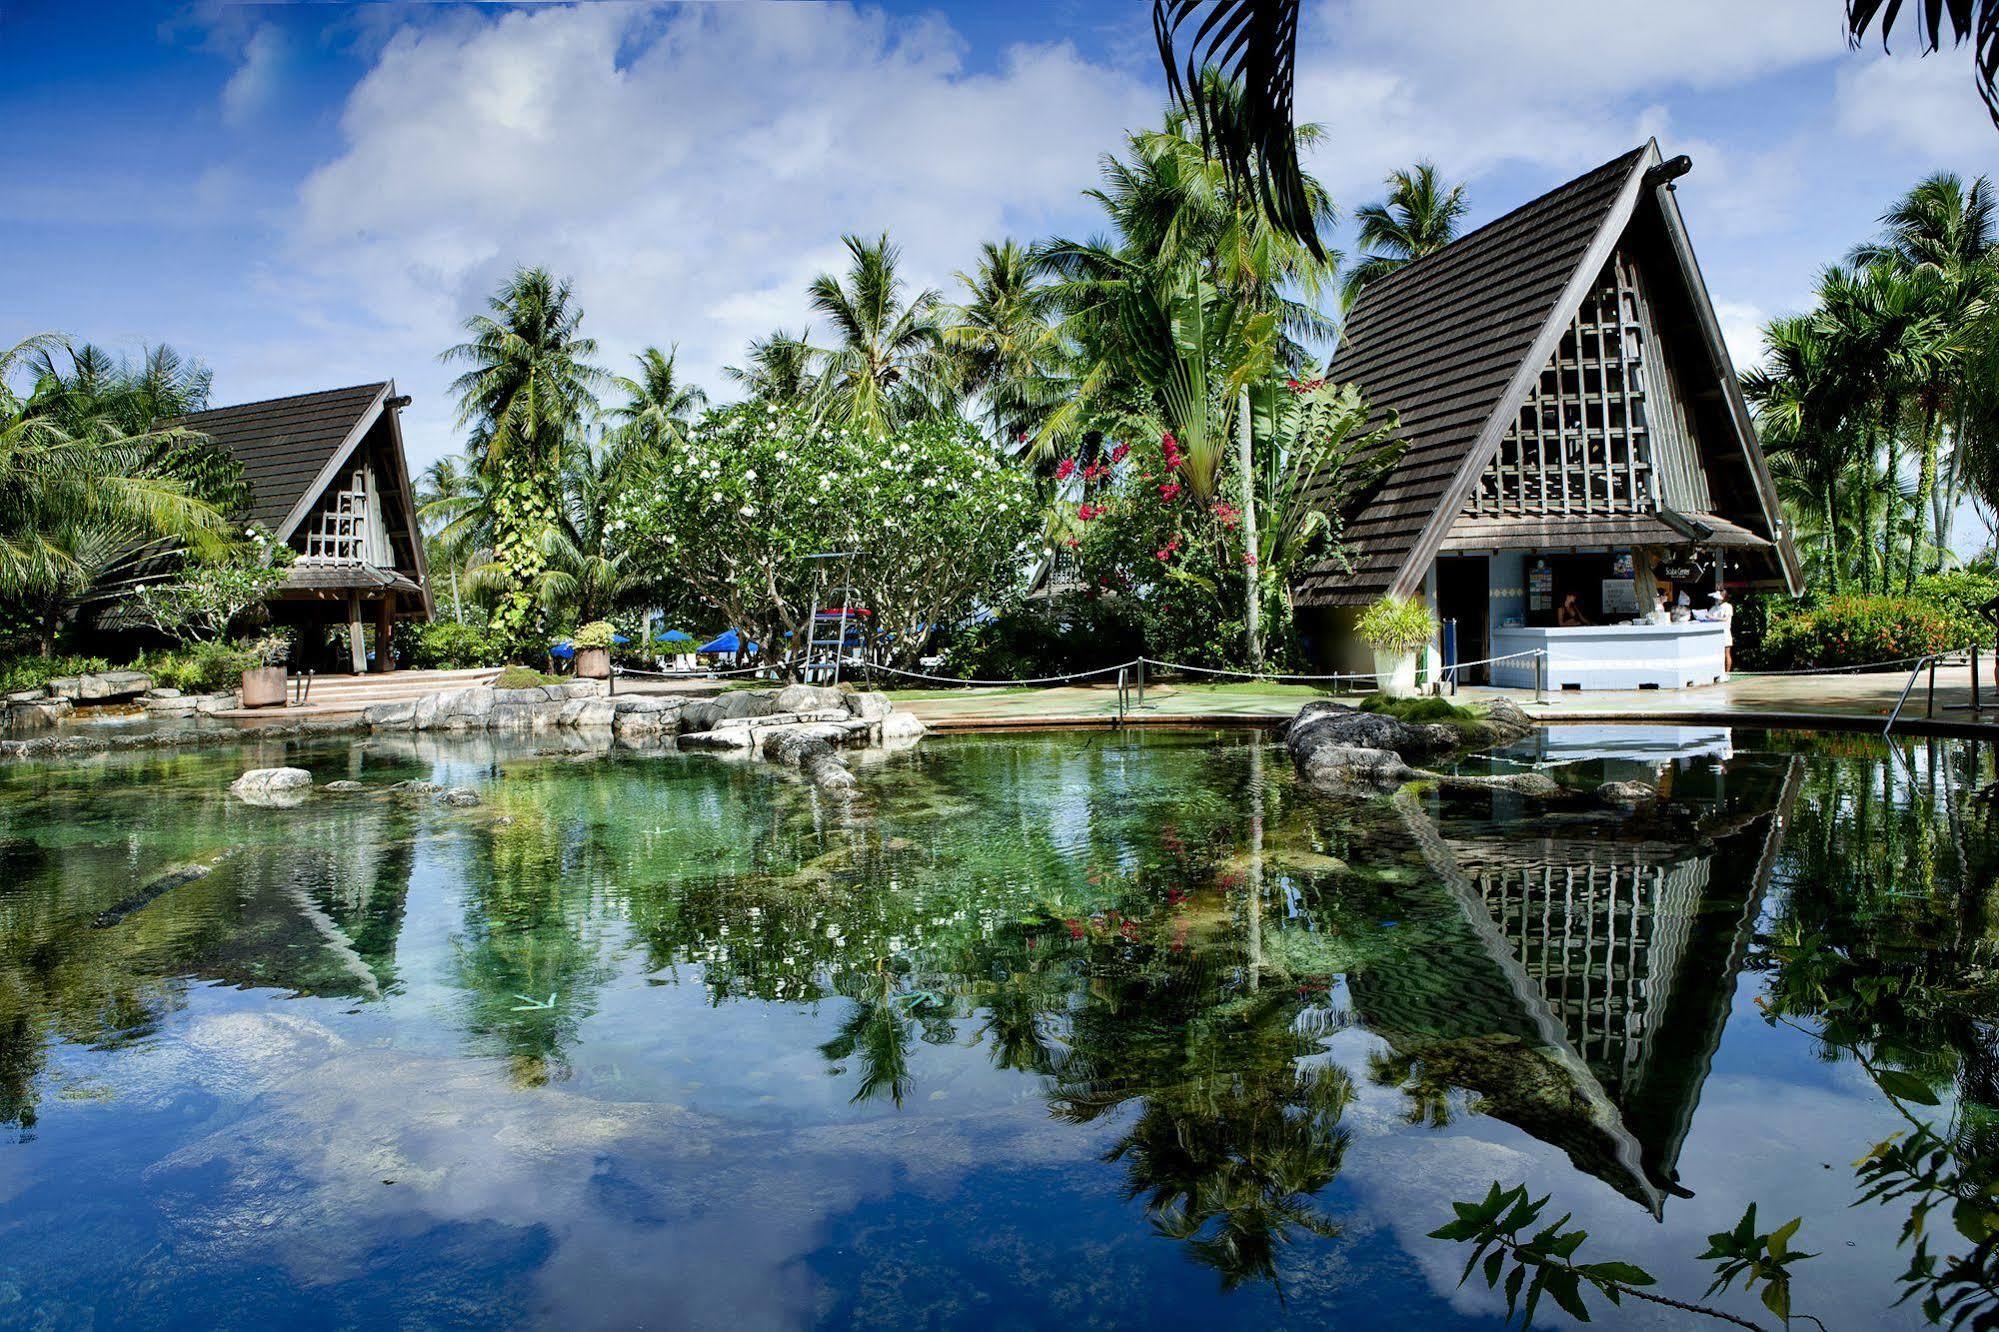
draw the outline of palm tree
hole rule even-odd
[[[752,340],[745,367],[725,366],[722,374],[744,387],[751,398],[781,405],[802,404],[812,391],[814,350],[809,341],[809,329],[795,336],[779,329],[762,339]]]
[[[636,378],[614,377],[613,383],[626,395],[626,401],[610,411],[626,444],[652,454],[660,454],[685,441],[696,416],[707,404],[707,394],[697,386],[680,382],[676,372],[677,346],[663,354],[656,346],[649,346],[637,356],[638,372]]]
[[[1856,426],[1865,402],[1866,384],[1840,356],[1840,339],[1822,318],[1806,315],[1774,320],[1764,331],[1766,354],[1762,365],[1742,375],[1744,390],[1755,410],[1759,433],[1773,470],[1794,483],[1793,495],[1815,512],[1809,526],[1821,544],[1821,566],[1835,592],[1842,590],[1844,572],[1838,538],[1843,515],[1836,507],[1841,491],[1840,478],[1862,458]],[[1808,525],[1793,505],[1793,524],[1801,533]]]
[[[557,520],[557,499],[564,449],[580,436],[584,422],[597,408],[594,390],[605,374],[589,362],[597,344],[578,332],[583,313],[574,301],[570,285],[537,268],[522,268],[488,300],[489,312],[467,320],[469,340],[444,352],[444,360],[470,366],[451,386],[459,399],[458,424],[472,426],[470,446],[485,476],[493,512],[493,572],[502,589],[491,626],[521,647],[534,628],[535,586],[545,568],[545,536]]]
[[[960,391],[983,400],[987,422],[995,437],[1004,442],[1025,443],[1059,399],[1064,380],[1061,376],[1062,346],[1054,328],[1055,292],[1038,274],[1030,251],[1010,241],[984,244],[975,271],[956,275],[968,295],[964,303],[945,309],[944,344],[953,356],[953,378]]]
[[[905,302],[898,267],[901,252],[884,233],[873,241],[851,234],[842,238],[852,260],[845,283],[833,274],[821,274],[809,287],[812,306],[830,321],[836,343],[820,352],[824,365],[821,393],[826,414],[840,425],[885,432],[901,422],[930,414],[945,391],[947,377],[938,318],[939,293],[926,288]]]
[[[1934,306],[1942,327],[1962,336],[1940,338],[1909,383],[1910,397],[1921,414],[1921,459],[1915,497],[1919,521],[1927,510],[1934,550],[1948,548],[1950,517],[1960,485],[1955,460],[1947,484],[1939,491],[1938,475],[1943,429],[1948,422],[1954,442],[1963,434],[1962,364],[1973,348],[1987,339],[1994,291],[1999,288],[1999,256],[1995,256],[1995,203],[1989,181],[1980,176],[1967,188],[1958,176],[1942,171],[1919,183],[1882,216],[1883,237],[1855,249],[1853,263],[1882,267],[1919,286],[1920,294]],[[1904,583],[1913,583],[1919,552],[1912,544]]]
[[[446,456],[432,463],[418,478],[416,500],[427,546],[427,562],[433,573],[444,572],[449,576],[454,622],[464,623],[463,588],[473,569],[487,562],[491,536],[492,509],[487,496],[484,477],[475,460]]]
[[[1361,258],[1347,273],[1343,286],[1343,304],[1350,310],[1365,285],[1452,242],[1468,209],[1464,183],[1445,185],[1434,162],[1420,161],[1411,169],[1393,172],[1386,180],[1389,195],[1382,201],[1364,206],[1356,212]]]
[[[625,606],[640,580],[629,550],[615,540],[614,505],[628,480],[652,458],[633,458],[624,446],[600,444],[572,449],[565,458],[558,520],[544,530],[541,551],[544,567],[535,584],[535,597],[545,613],[582,623],[606,618]]]
[[[0,598],[38,626],[41,652],[48,656],[68,611],[136,552],[160,542],[211,554],[227,545],[226,515],[184,481],[156,467],[162,448],[185,439],[187,433],[168,429],[128,430],[108,413],[82,410],[74,394],[86,383],[94,392],[107,381],[96,353],[85,359],[88,379],[73,383],[44,372],[24,398],[7,382],[20,367],[36,360],[52,366],[51,354],[66,345],[52,333],[28,339],[0,353]]]

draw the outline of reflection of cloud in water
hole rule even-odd
[[[864,1122],[783,1133],[750,1129],[667,1105],[604,1101],[513,1085],[501,1064],[425,1057],[351,1046],[314,1023],[244,1014],[211,1023],[202,1045],[227,1057],[199,1061],[241,1088],[243,1072],[307,1059],[304,1069],[268,1082],[247,1117],[169,1154],[145,1173],[184,1238],[186,1262],[245,1264],[274,1258],[304,1285],[349,1281],[368,1270],[388,1235],[416,1238],[440,1228],[496,1225],[543,1237],[548,1252],[536,1275],[536,1307],[604,1325],[759,1326],[811,1321],[817,1296],[814,1278],[802,1261],[819,1243],[827,1222],[871,1197],[911,1189],[947,1197],[966,1171],[997,1158],[1023,1166],[1089,1159],[1097,1149],[1091,1134],[1048,1134],[1038,1102],[946,1121]]]

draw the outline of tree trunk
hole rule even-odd
[[[1937,405],[1933,397],[1925,405],[1921,443],[1921,456],[1916,493],[1913,498],[1912,527],[1903,589],[1905,594],[1912,591],[1925,531],[1929,525],[1929,511],[1936,484],[1938,453],[1938,416]]]
[[[1260,598],[1261,572],[1257,564],[1257,534],[1255,512],[1255,477],[1253,466],[1252,418],[1249,391],[1246,385],[1241,392],[1238,407],[1240,418],[1238,457],[1242,480],[1242,504],[1241,521],[1244,538],[1246,595],[1245,621],[1250,670],[1261,672],[1263,653]]]
[[[1832,589],[1836,594],[1842,590],[1843,578],[1840,565],[1833,491],[1834,487],[1829,481],[1822,492],[1823,518],[1825,525],[1825,541],[1827,566]]]

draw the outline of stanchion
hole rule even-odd
[[[1547,653],[1544,649],[1536,651],[1535,655],[1536,691],[1536,704],[1546,704],[1546,683],[1548,659]]]

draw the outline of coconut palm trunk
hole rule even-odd
[[[1263,660],[1260,592],[1261,572],[1256,562],[1258,549],[1255,508],[1255,477],[1253,459],[1252,417],[1248,384],[1240,389],[1238,409],[1240,419],[1238,457],[1241,480],[1241,522],[1244,539],[1244,560],[1246,599],[1245,618],[1248,657],[1251,671],[1261,673]]]

